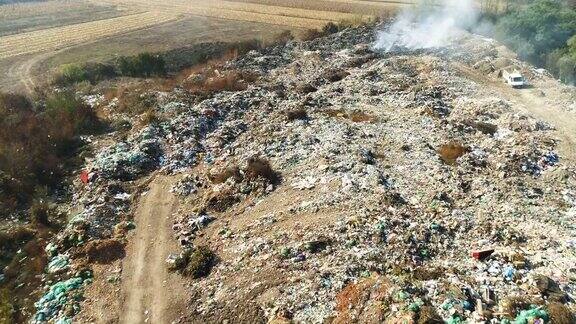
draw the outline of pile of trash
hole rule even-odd
[[[117,237],[130,221],[132,182],[154,170],[175,175],[179,180],[170,190],[184,201],[184,210],[175,216],[173,231],[183,250],[166,258],[170,268],[179,267],[196,251],[209,259],[210,269],[190,278],[189,295],[194,297],[184,315],[194,321],[217,322],[234,319],[239,322],[385,322],[572,323],[576,309],[576,228],[573,221],[576,209],[576,173],[551,126],[524,113],[489,73],[483,72],[499,64],[501,50],[496,42],[472,36],[449,48],[381,53],[372,49],[374,32],[367,26],[302,43],[294,42],[254,52],[227,63],[223,69],[255,71],[261,78],[243,91],[219,93],[198,103],[181,89],[162,94],[158,111],[166,117],[118,143],[104,147],[86,167],[95,174],[75,195],[82,210],[64,231],[51,254],[51,271],[69,273],[76,248],[90,241]],[[67,316],[61,309],[46,308],[55,299],[48,297],[38,304],[45,319]],[[554,83],[549,77],[541,74],[539,83]],[[550,96],[546,100],[568,100],[566,96]]]
[[[228,117],[219,118],[218,126],[190,143],[185,138],[170,141],[175,151],[192,147],[203,156],[182,172],[194,179],[210,179],[212,170],[226,168],[255,156],[265,157],[282,178],[282,182],[255,195],[234,185],[243,181],[231,171],[224,182],[202,180],[189,185],[195,190],[181,189],[187,201],[206,202],[207,193],[217,193],[231,199],[213,209],[207,204],[197,206],[198,213],[177,221],[174,232],[185,246],[205,244],[215,247],[221,260],[207,278],[192,283],[191,294],[196,296],[190,311],[190,318],[217,321],[233,318],[249,321],[266,320],[305,322],[385,321],[508,322],[557,322],[574,312],[575,274],[574,226],[568,226],[575,203],[567,201],[565,191],[573,191],[576,184],[576,169],[565,163],[551,126],[520,112],[496,87],[475,81],[453,66],[471,66],[480,60],[497,61],[500,55],[495,41],[471,37],[451,48],[381,54],[370,49],[370,32],[359,28],[300,45],[293,43],[261,53],[253,52],[226,66],[261,72],[261,82],[240,93],[224,93],[193,107],[188,111],[225,111]],[[211,215],[209,224],[196,226],[201,215]],[[232,305],[240,305],[252,311],[240,311]],[[542,289],[544,277],[550,288]],[[181,112],[179,121],[189,113]]]
[[[148,126],[143,129],[135,136],[127,141],[115,144],[98,154],[94,162],[94,167],[98,172],[102,176],[109,179],[126,180],[133,180],[149,171],[153,170],[160,165],[162,154],[160,142],[161,138],[161,134],[160,130],[153,126]]]
[[[51,319],[55,323],[72,323],[72,317],[80,311],[79,303],[82,301],[82,288],[92,282],[92,274],[88,271],[84,271],[69,279],[54,283],[35,305],[37,309],[37,311],[32,322],[37,323],[43,323]]]

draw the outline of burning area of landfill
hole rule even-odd
[[[507,51],[494,41],[469,34],[448,47],[423,49],[395,48],[387,53],[376,48],[373,27],[359,27],[307,42],[293,42],[252,52],[226,63],[220,71],[249,71],[259,78],[242,91],[222,92],[202,101],[180,89],[153,93],[158,99],[154,109],[161,119],[127,135],[107,134],[89,139],[97,153],[85,163],[86,175],[75,185],[75,208],[80,212],[49,247],[50,270],[57,279],[37,305],[36,321],[78,318],[86,322],[95,320],[98,296],[89,290],[99,286],[127,304],[132,299],[124,279],[126,259],[139,257],[123,244],[139,236],[138,203],[152,194],[147,189],[161,178],[165,184],[157,195],[173,197],[175,208],[167,215],[149,215],[168,218],[173,249],[155,260],[168,270],[169,278],[180,278],[185,301],[169,320],[176,322],[281,323],[464,323],[574,323],[576,283],[576,172],[574,151],[554,126],[530,114],[527,105],[553,105],[568,115],[574,115],[575,89],[558,84],[551,76],[507,55]],[[499,69],[515,64],[532,80],[533,86],[518,95],[497,77]],[[92,264],[109,264],[90,275],[86,270]],[[81,302],[73,295],[85,288],[88,298]],[[155,238],[164,228],[149,228]],[[148,311],[144,306],[142,319],[148,320]]]

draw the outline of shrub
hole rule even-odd
[[[322,37],[339,32],[342,29],[353,25],[353,23],[347,23],[343,22],[340,26],[332,22],[328,22],[321,30],[315,29],[309,29],[304,32],[300,38],[304,41],[310,41]]]
[[[308,115],[305,109],[303,108],[299,108],[297,109],[291,110],[286,113],[287,119],[289,121],[300,120],[304,120],[308,119]]]
[[[86,82],[92,84],[115,77],[117,74],[113,65],[101,63],[86,63],[81,65],[77,64],[68,64],[61,66],[60,70],[56,75],[53,82],[55,84],[63,86],[71,85]]]
[[[216,261],[216,256],[208,247],[204,246],[199,246],[193,250],[189,257],[189,259],[186,267],[182,273],[196,279],[208,276],[210,272]]]
[[[258,157],[253,157],[247,160],[247,166],[245,171],[246,177],[249,181],[252,181],[260,179],[264,179],[268,181],[273,184],[280,182],[280,177],[278,173],[273,170],[268,160]]]
[[[0,213],[8,213],[16,208],[25,207],[31,202],[37,188],[45,186],[52,188],[59,186],[67,163],[79,146],[78,135],[91,133],[97,130],[102,126],[94,112],[71,94],[65,93],[58,93],[48,97],[44,106],[35,105],[24,96],[11,94],[0,94]]]
[[[84,81],[88,79],[88,74],[84,68],[76,64],[66,64],[61,67],[60,72],[61,82],[69,84]]]
[[[53,214],[53,210],[47,202],[41,200],[33,203],[30,209],[30,216],[32,224],[39,226],[49,226],[50,222],[49,217]]]
[[[117,62],[118,73],[123,76],[138,77],[165,76],[166,72],[166,63],[163,57],[159,55],[154,55],[150,53],[142,53],[135,56],[128,57],[124,56],[120,57]]]
[[[322,29],[322,31],[325,35],[332,34],[339,32],[340,29],[339,26],[332,22],[328,22]]]
[[[87,105],[70,92],[59,92],[48,97],[45,103],[45,112],[46,116],[45,120],[48,125],[51,126],[52,138],[59,139],[64,142],[66,142],[78,134],[89,134],[97,132],[101,130],[103,126],[93,109]]]

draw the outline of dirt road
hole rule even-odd
[[[516,94],[510,100],[518,102],[520,107],[528,114],[536,118],[547,122],[556,128],[556,136],[561,140],[558,147],[561,157],[565,160],[565,164],[572,164],[576,163],[576,114],[565,111],[560,107],[551,104],[543,97],[536,95],[537,90],[529,89],[513,90]]]
[[[135,216],[136,229],[127,248],[127,255],[123,263],[123,292],[124,302],[120,317],[120,323],[170,323],[179,317],[180,310],[186,301],[186,295],[184,291],[184,283],[180,276],[169,272],[164,261],[168,254],[178,250],[176,241],[172,235],[172,215],[175,211],[177,206],[177,199],[170,193],[171,177],[158,176],[149,184],[149,190],[139,201]]]
[[[558,147],[558,151],[565,164],[572,164],[576,163],[576,114],[569,112],[554,104],[547,99],[546,94],[542,95],[541,90],[537,88],[513,89],[499,79],[493,79],[461,64],[456,64],[455,67],[467,77],[485,86],[489,87],[496,92],[498,96],[509,101],[516,110],[548,123],[555,128],[555,134],[560,141]]]

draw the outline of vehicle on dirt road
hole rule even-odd
[[[521,88],[527,85],[527,81],[526,80],[518,70],[514,70],[510,73],[507,69],[502,71],[502,76],[506,83],[514,88]]]

